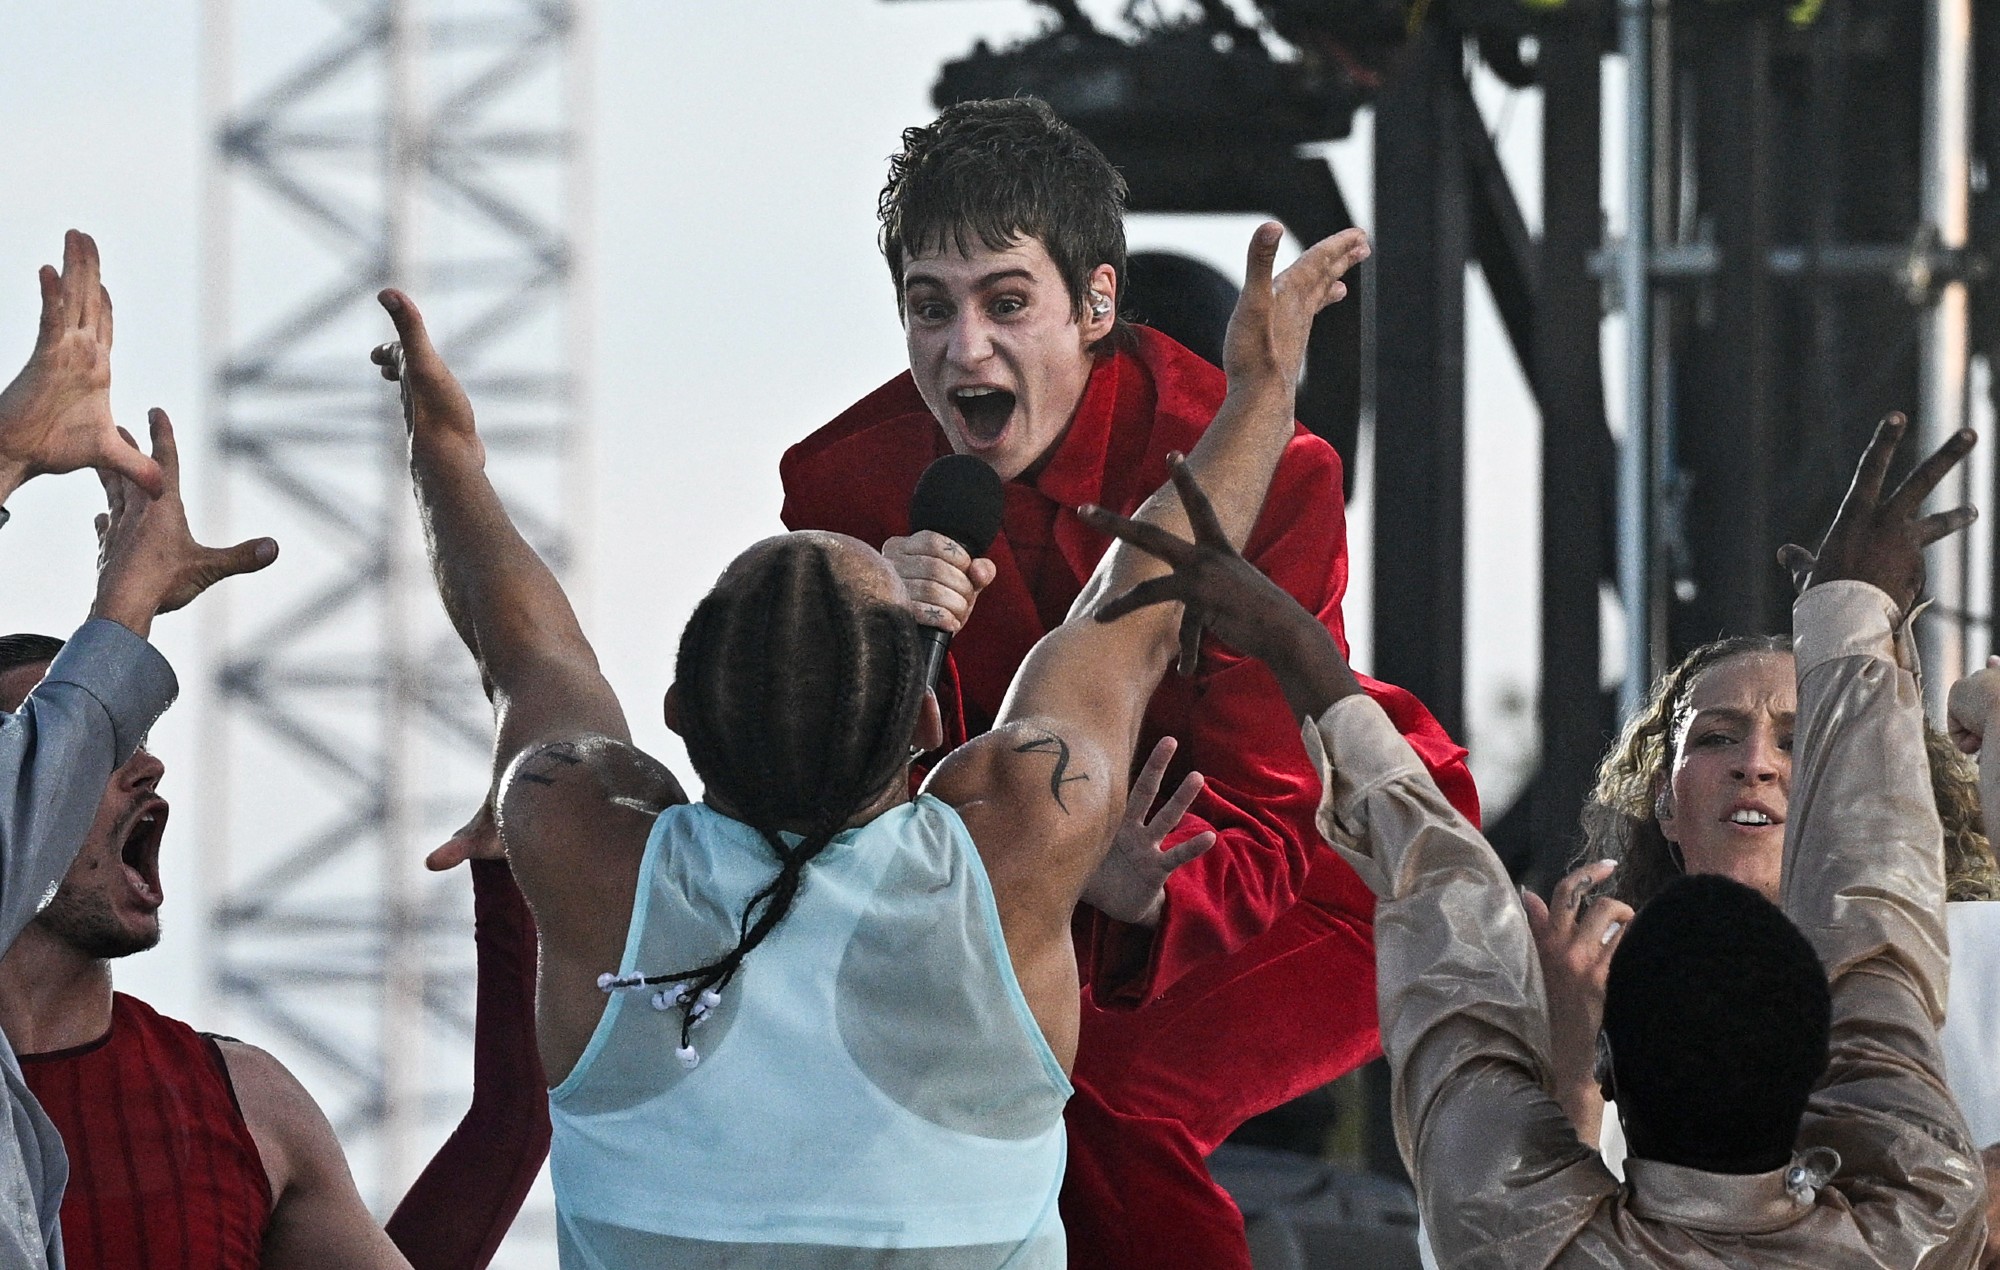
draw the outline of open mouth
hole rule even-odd
[[[1739,809],[1729,814],[1728,823],[1744,827],[1768,827],[1778,823],[1771,815],[1762,811],[1751,809]]]
[[[1016,395],[1007,390],[985,386],[953,389],[949,395],[953,406],[968,437],[979,443],[990,444],[998,440],[1005,431],[1016,406]]]
[[[169,812],[168,804],[157,800],[146,805],[128,829],[121,851],[121,858],[129,880],[142,903],[158,908],[163,900],[158,868],[160,846]]]

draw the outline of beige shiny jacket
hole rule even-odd
[[[1395,1130],[1440,1267],[1464,1267],[1865,1267],[1901,1270],[1974,1266],[1985,1237],[1983,1172],[1944,1079],[1937,1035],[1947,975],[1941,843],[1920,730],[1922,704],[1913,674],[1899,661],[1889,597],[1867,585],[1843,581],[1810,589],[1795,606],[1799,699],[1782,902],[1828,966],[1833,996],[1832,1067],[1807,1109],[1792,1166],[1763,1175],[1723,1176],[1635,1158],[1622,1185],[1578,1138],[1546,1087],[1549,1039],[1543,984],[1525,913],[1500,863],[1481,836],[1452,810],[1376,704],[1362,695],[1338,702],[1303,733],[1326,778],[1319,828],[1380,897],[1375,926],[1383,1046],[1393,1067]]]

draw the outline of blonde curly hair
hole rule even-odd
[[[1626,724],[1601,763],[1583,817],[1584,847],[1579,860],[1614,859],[1621,865],[1613,879],[1613,894],[1637,909],[1685,871],[1677,848],[1665,838],[1656,818],[1656,805],[1672,770],[1674,735],[1684,720],[1696,681],[1709,669],[1734,657],[1764,653],[1792,654],[1791,640],[1784,636],[1738,636],[1698,646],[1655,682],[1644,705]],[[1942,733],[1926,724],[1926,744],[1934,796],[1944,828],[1944,850],[1948,900],[2000,900],[2000,872],[1983,826],[1976,768]]]

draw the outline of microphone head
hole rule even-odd
[[[975,456],[953,453],[937,459],[926,468],[913,491],[909,506],[910,533],[931,529],[955,540],[974,557],[984,556],[1000,529],[1004,506],[1003,484],[992,468]]]

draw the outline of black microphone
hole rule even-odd
[[[974,456],[954,453],[935,460],[924,470],[911,497],[908,516],[911,535],[930,529],[953,539],[975,558],[984,556],[1000,530],[1004,506],[1002,483],[992,468]],[[934,689],[952,633],[936,627],[919,626],[925,663],[925,684]]]

